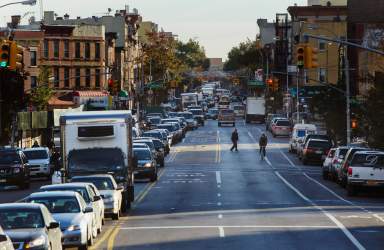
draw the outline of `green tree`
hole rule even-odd
[[[40,111],[46,110],[48,105],[48,101],[49,101],[53,94],[53,90],[52,89],[49,85],[50,78],[52,77],[52,73],[50,68],[47,66],[41,66],[40,68],[40,72],[37,79],[38,83],[38,86],[32,89],[30,94],[29,99],[33,106],[34,106]]]
[[[208,60],[207,60],[204,48],[199,44],[199,42],[193,39],[189,39],[186,43],[179,41],[177,42],[176,51],[176,57],[191,70],[207,70],[209,67],[209,60]],[[207,62],[208,61],[208,65]]]
[[[257,42],[248,39],[246,42],[242,42],[237,46],[232,48],[228,55],[228,59],[225,63],[224,70],[229,71],[247,70],[249,72],[253,72],[257,69],[263,67],[263,54],[262,50],[257,47]]]

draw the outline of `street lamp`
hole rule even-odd
[[[21,1],[9,3],[2,5],[0,7],[1,8],[8,6],[17,4],[28,5],[32,6],[36,4],[37,0],[24,0],[26,1]]]

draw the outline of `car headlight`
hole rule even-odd
[[[147,163],[143,166],[146,167],[151,167],[153,165],[151,163]]]
[[[17,167],[13,169],[13,173],[15,173],[16,174],[21,172],[21,169]]]
[[[46,240],[44,236],[43,235],[27,243],[25,246],[26,249],[32,248],[44,245],[46,242]]]
[[[68,227],[67,230],[68,231],[73,231],[80,230],[80,226],[78,225],[72,225]]]

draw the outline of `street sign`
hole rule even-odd
[[[296,73],[297,71],[297,66],[295,65],[288,65],[287,68],[288,73]]]

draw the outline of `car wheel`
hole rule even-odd
[[[219,121],[218,126],[219,127],[221,127],[221,123]]]
[[[85,245],[81,245],[78,249],[79,250],[88,250],[88,246],[86,243]]]
[[[157,177],[157,172],[156,172],[153,174],[152,175],[150,178],[150,182],[154,182],[157,181],[158,175]]]
[[[119,220],[120,216],[120,211],[116,212],[118,213],[112,214],[112,219],[115,220]]]
[[[324,180],[328,180],[329,175],[327,171],[322,171],[322,176]]]
[[[233,123],[233,127],[235,127],[235,123]]]
[[[161,167],[164,167],[165,166],[165,162],[163,158],[160,164]]]

